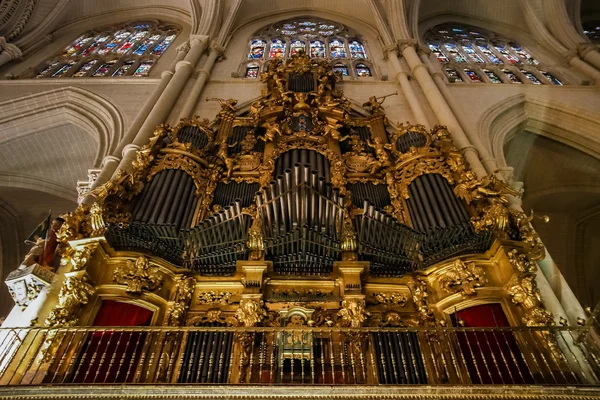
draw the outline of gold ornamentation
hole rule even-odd
[[[232,292],[220,291],[221,292],[210,291],[208,292],[203,292],[199,294],[198,300],[198,304],[217,304],[226,305],[229,303],[229,299],[233,296]]]
[[[191,299],[194,292],[196,282],[195,278],[191,277],[181,277],[177,282],[176,286],[177,296],[177,300],[181,302],[187,301]]]
[[[418,277],[414,277],[407,283],[412,292],[413,301],[417,310],[419,315],[420,325],[429,326],[435,325],[435,318],[432,310],[428,303],[427,296],[428,298],[427,283],[423,278]]]
[[[349,299],[342,302],[342,308],[338,311],[337,315],[339,318],[337,322],[339,326],[356,328],[361,327],[366,320],[370,315],[366,310],[365,305],[365,301],[357,299]]]
[[[520,239],[527,247],[527,254],[530,260],[537,261],[544,259],[546,255],[545,252],[545,247],[534,228],[531,226],[531,222],[535,216],[532,210],[529,216],[522,211],[513,209],[512,208],[509,212],[510,221],[512,229]],[[541,218],[546,222],[549,220],[547,216]]]
[[[514,267],[520,272],[535,272],[536,268],[535,264],[533,263],[527,255],[520,252],[516,249],[512,249],[507,253],[510,264]]]
[[[355,261],[357,258],[356,252],[358,248],[357,236],[350,218],[347,214],[344,220],[341,242],[342,258],[343,261]]]
[[[196,187],[196,195],[199,196],[204,192],[206,180],[204,176],[204,170],[200,163],[182,154],[176,153],[162,154],[158,159],[158,162],[150,171],[148,175],[148,181],[151,181],[155,175],[162,171],[170,169],[179,169],[185,171],[193,180]]]
[[[541,300],[540,292],[535,281],[535,275],[528,275],[521,277],[516,275],[508,282],[508,293],[511,297],[513,303],[521,306],[524,310],[524,315],[521,321],[528,326],[545,326],[554,324],[553,316],[551,312],[543,308]]]
[[[251,226],[248,231],[248,236],[247,245],[249,252],[249,260],[260,260],[263,258],[265,249],[264,244],[262,233],[262,223],[258,212],[252,212],[253,216],[253,221]]]
[[[378,97],[376,96],[371,96],[368,101],[361,106],[368,110],[371,115],[384,115],[384,111],[382,105],[386,98],[392,96],[399,94],[396,92],[388,95]]]
[[[162,285],[163,279],[162,275],[157,267],[151,267],[148,259],[144,256],[140,256],[134,261],[128,260],[123,264],[116,267],[113,276],[113,280],[120,284],[127,285],[126,292],[134,294],[141,294],[143,290],[154,291]]]
[[[407,295],[402,293],[389,293],[381,292],[379,293],[372,293],[371,295],[373,299],[376,303],[382,304],[390,306],[394,306],[405,307],[408,300]]]
[[[182,326],[186,312],[186,306],[182,303],[178,302],[173,304],[170,310],[168,321],[168,326]]]
[[[209,98],[207,96],[206,101],[214,101],[218,102],[221,107],[221,112],[230,113],[235,113],[236,110],[235,107],[237,105],[238,101],[234,99]]]
[[[78,321],[78,313],[82,305],[88,304],[91,296],[95,293],[95,289],[81,278],[73,277],[67,277],[58,295],[58,304],[50,313],[44,324],[49,327],[66,326],[74,326]]]
[[[481,287],[488,283],[484,270],[473,262],[464,263],[464,262],[458,259],[453,263],[451,268],[444,273],[440,280],[440,285],[446,292],[451,293],[459,291],[464,295],[468,296],[476,294],[476,288]]]
[[[235,318],[237,319],[238,323],[246,327],[250,327],[257,326],[261,322],[262,322],[267,315],[266,311],[263,307],[263,301],[254,299],[241,299],[239,308],[235,311]]]

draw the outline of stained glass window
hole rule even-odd
[[[476,72],[470,69],[463,69],[464,73],[469,77],[472,82],[477,83],[482,83],[482,81],[479,76]]]
[[[103,48],[98,51],[98,54],[103,55],[107,54],[117,49],[120,42],[126,39],[131,36],[131,32],[125,31],[118,31],[114,36],[113,40],[112,40]]]
[[[65,75],[74,64],[75,66],[76,62],[74,61],[70,61],[64,65],[51,75],[53,76],[51,77],[61,77]]]
[[[60,61],[55,60],[51,62],[36,76],[38,77],[42,77],[53,69],[61,63]]]
[[[504,45],[494,45],[494,46],[503,57],[512,64],[516,64],[520,63],[520,60],[509,52]]]
[[[285,54],[286,46],[286,42],[280,39],[275,39],[271,41],[271,43],[269,55],[270,58],[284,58]]]
[[[478,54],[477,53],[470,44],[466,44],[462,46],[465,52],[471,59],[473,61],[477,63],[483,63],[485,62],[482,57]]]
[[[501,79],[497,76],[494,72],[487,69],[482,69],[482,70],[490,80],[493,83],[502,83]]]
[[[293,40],[290,44],[290,56],[294,55],[299,51],[301,50],[306,51],[306,49],[305,42],[298,40]]]
[[[346,58],[346,51],[345,47],[344,42],[339,39],[334,39],[329,42],[329,47],[330,53],[332,58]]]
[[[370,68],[366,65],[362,63],[358,63],[360,64],[356,64],[356,71],[358,76],[361,77],[365,77],[372,76]]]
[[[539,62],[532,57],[529,53],[524,50],[518,45],[514,43],[509,44],[512,48],[519,56],[521,58],[531,65],[539,65]]]
[[[321,41],[316,40],[310,42],[310,57],[313,58],[325,58],[326,56],[325,44]]]
[[[368,59],[367,50],[360,36],[343,25],[333,22],[316,18],[305,18],[282,21],[268,26],[257,32],[255,37],[250,41],[247,59],[286,58],[297,54],[300,49],[304,49],[311,58],[320,58],[328,60],[336,60],[345,59],[345,61],[334,65],[343,76],[372,76],[372,72],[369,66],[363,63],[363,68],[359,71],[354,67],[357,75],[350,74],[350,59]],[[240,65],[240,73],[247,77],[255,72],[249,70],[249,65],[245,62]]]
[[[445,70],[450,82],[463,82],[462,78],[460,76],[456,70],[452,68],[446,68]]]
[[[98,35],[94,40],[81,54],[84,58],[92,54],[105,42],[112,36],[110,35]]]
[[[349,42],[349,47],[352,60],[353,59],[366,59],[367,57],[364,47],[361,42],[360,42],[356,40],[353,40]]]
[[[523,84],[522,83],[514,73],[507,69],[502,69],[502,71],[508,78],[512,83],[521,84]]]
[[[133,54],[138,55],[142,55],[150,48],[160,39],[161,35],[152,35],[140,43],[139,44],[133,52]]]
[[[343,76],[349,76],[348,66],[342,63],[336,63],[333,67],[333,71],[335,74],[339,74]]]
[[[153,49],[151,53],[153,55],[159,56],[163,54],[164,52],[169,46],[175,38],[177,36],[174,34],[170,34],[172,35],[167,36],[164,40]]]
[[[540,71],[542,75],[546,78],[551,82],[556,85],[563,85],[563,83],[558,79],[554,76],[548,72],[544,71]]]
[[[449,52],[451,57],[454,61],[458,63],[462,63],[466,61],[464,57],[459,53],[455,44],[451,43],[444,43],[444,48]]]
[[[250,47],[250,51],[248,55],[248,59],[259,59],[263,57],[264,55],[266,45],[265,41],[261,40],[253,40],[251,43]]]
[[[148,61],[142,62],[134,72],[134,76],[140,77],[144,77],[149,75],[148,74],[154,63],[154,61],[150,60]]]
[[[245,78],[258,78],[259,76],[259,66],[255,64],[248,64],[247,68],[246,69]]]
[[[443,63],[447,63],[450,61],[449,60],[446,56],[441,50],[438,45],[434,44],[429,44],[428,46],[435,56],[439,62]]]
[[[85,63],[81,66],[77,72],[72,75],[74,77],[81,77],[86,75],[96,64],[98,60],[92,60]]]
[[[85,36],[78,38],[72,45],[67,48],[64,54],[64,56],[71,56],[76,54],[77,53],[89,43],[92,38],[91,36]]]
[[[501,60],[489,49],[487,45],[478,45],[479,50],[487,56],[487,57],[492,63],[497,64],[502,64]]]
[[[110,60],[112,61],[105,62],[100,65],[93,74],[92,77],[106,76],[108,73],[112,68],[116,62],[116,60]]]
[[[125,62],[120,66],[115,71],[112,75],[113,76],[124,76],[133,65],[134,63],[134,61],[129,61]]]
[[[80,36],[58,56],[53,57],[52,63],[46,63],[37,77],[54,77],[69,76],[76,77],[93,76],[146,76],[149,70],[175,39],[179,29],[156,21],[147,23],[132,23],[100,29]],[[136,65],[143,66],[143,73],[139,74],[133,71]],[[114,65],[120,66],[113,71]],[[76,64],[78,69],[73,73]],[[139,60],[143,55],[144,61]]]
[[[510,66],[516,65],[520,68],[527,64],[528,79],[535,84],[555,82],[548,77],[548,81],[536,78],[536,69],[541,73],[540,62],[533,57],[530,52],[511,40],[491,32],[465,25],[445,24],[433,28],[425,33],[424,40],[429,49],[441,64],[443,64],[451,82],[459,81],[459,75],[465,74],[473,82],[484,82],[482,72],[489,78],[492,83],[503,83],[508,81],[491,70],[481,68],[490,63],[498,65],[511,83],[523,83]]]
[[[520,70],[520,72],[524,75],[534,84],[541,84],[541,83],[533,73],[529,71],[525,70]]]

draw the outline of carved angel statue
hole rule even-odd
[[[253,299],[242,299],[240,302],[240,306],[236,312],[235,316],[239,323],[243,324],[246,327],[251,327],[255,326],[265,318],[267,314],[262,305],[262,300],[258,301]]]
[[[258,136],[266,142],[272,141],[279,135],[283,135],[280,125],[276,122],[273,122],[267,121],[260,126],[264,128],[267,130],[266,131],[264,136]]]
[[[240,168],[236,163],[234,158],[228,157],[228,147],[234,147],[237,143],[232,145],[228,145],[225,141],[222,141],[219,146],[219,149],[216,155],[219,158],[224,162],[226,170],[226,178],[230,178],[233,171]]]
[[[217,101],[221,107],[222,111],[227,112],[235,112],[235,106],[237,105],[238,101],[234,99],[209,98],[207,96],[206,101]]]
[[[513,189],[509,185],[495,177],[495,175],[490,175],[478,180],[472,171],[466,171],[461,182],[456,185],[454,190],[456,195],[465,200],[469,204],[474,201],[480,200],[485,197],[490,198],[497,198],[501,203],[506,204],[508,201],[505,196],[506,194],[514,196],[520,196],[521,193]]]
[[[375,150],[375,152],[380,161],[382,165],[386,167],[391,166],[391,162],[390,161],[389,156],[386,150],[389,146],[383,143],[383,140],[379,137],[375,137],[372,142],[367,140],[367,145]]]
[[[394,96],[392,95],[397,95],[397,91],[393,93],[388,95],[378,97],[376,96],[371,96],[367,102],[363,103],[362,107],[366,108],[372,115],[382,114],[384,113],[382,105],[387,97]]]

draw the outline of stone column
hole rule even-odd
[[[466,159],[474,173],[480,178],[488,175],[478,156],[477,148],[471,144],[451,109],[442,95],[426,67],[421,61],[415,49],[416,41],[411,40],[399,42],[402,55],[408,64],[412,74],[420,85],[424,93],[434,112],[441,124],[446,125],[457,147],[463,152]]]
[[[22,53],[20,49],[15,45],[11,43],[7,43],[5,37],[0,37],[0,66],[4,65],[13,60],[22,58]]]
[[[600,71],[600,53],[597,49],[597,45],[592,43],[582,43],[577,46],[577,49],[580,57],[588,63]]]
[[[202,67],[198,72],[197,78],[179,115],[179,118],[191,118],[203,89],[210,77],[214,65],[217,59],[223,56],[224,52],[224,48],[214,41],[210,47],[209,54]]]
[[[190,49],[189,42],[186,42],[177,48],[177,54],[175,59],[168,70],[162,72],[160,82],[146,101],[134,120],[112,154],[104,158],[101,166],[102,170],[95,182],[90,186],[90,191],[106,183],[113,175],[120,164],[122,158],[128,157],[132,161],[139,146],[130,146],[145,121],[172,78],[177,64],[182,61]],[[87,204],[91,204],[95,201],[93,197],[88,196],[81,202]]]
[[[491,156],[477,133],[470,128],[469,122],[465,120],[463,112],[459,109],[459,103],[454,97],[448,88],[444,80],[442,73],[439,68],[434,68],[428,56],[429,52],[428,49],[419,48],[419,53],[422,61],[428,68],[436,85],[453,112],[459,122],[462,126],[468,139],[477,149],[480,158],[488,174],[493,174],[498,168],[495,158]]]
[[[176,63],[175,72],[160,95],[129,147],[130,151],[126,151],[118,168],[129,170],[131,166],[131,162],[135,157],[135,146],[141,147],[147,143],[152,136],[157,126],[165,121],[171,111],[200,58],[206,48],[208,41],[208,36],[201,36],[197,35],[190,38],[190,49],[183,60]]]
[[[570,65],[584,74],[594,80],[594,84],[600,84],[600,72],[590,65],[578,57],[577,52],[575,50],[564,53],[564,56],[568,63]]]
[[[393,44],[391,48],[386,49],[386,54],[396,74],[396,82],[400,87],[404,95],[408,102],[417,123],[424,125],[427,129],[431,128],[431,125],[425,114],[417,97],[408,79],[408,74],[404,69],[401,64],[397,54],[397,46]]]

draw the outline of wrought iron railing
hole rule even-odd
[[[240,384],[369,385],[426,384],[475,385],[479,384],[518,385],[528,384],[547,385],[598,385],[600,376],[600,346],[595,335],[589,335],[586,327],[512,328],[308,328],[234,328],[188,327],[175,328],[78,327],[74,328],[30,328],[0,329],[0,385],[64,385],[134,383],[157,384]]]

